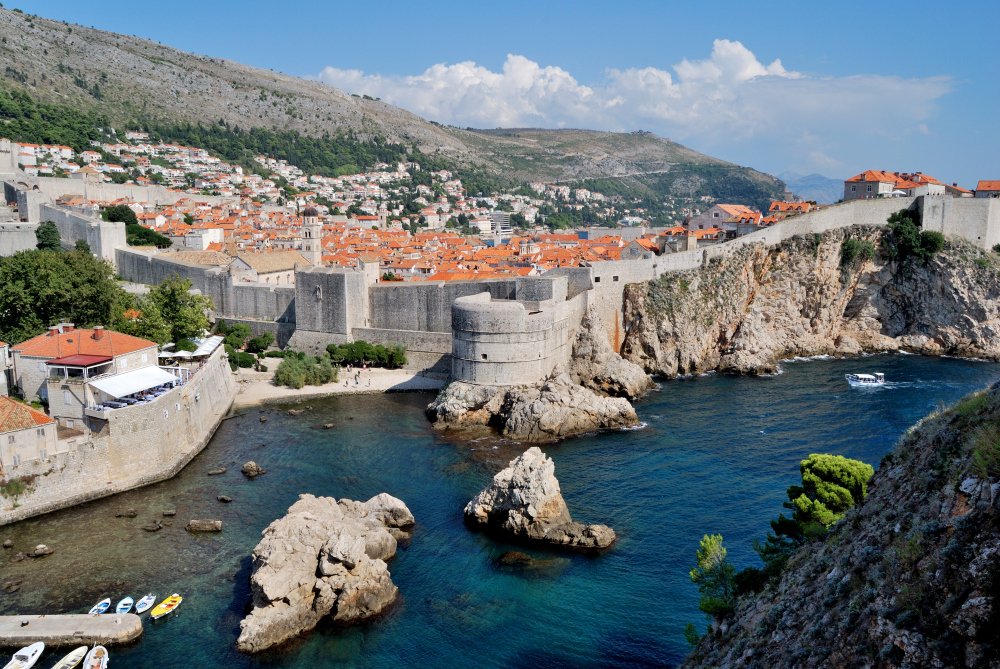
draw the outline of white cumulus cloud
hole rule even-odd
[[[739,41],[717,39],[708,58],[682,61],[668,70],[655,67],[608,69],[601,81],[582,83],[563,67],[543,65],[521,55],[509,54],[499,72],[470,61],[433,65],[420,73],[406,76],[388,76],[326,66],[317,78],[345,91],[377,97],[435,121],[461,126],[488,127],[576,127],[613,130],[644,129],[707,149],[747,142],[794,146],[799,155],[823,155],[828,159],[833,147],[847,137],[881,136],[902,137],[915,132],[926,133],[935,102],[952,88],[948,77],[906,78],[885,74],[861,74],[837,77],[806,74],[787,69],[779,59],[765,65]]]

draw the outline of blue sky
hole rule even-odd
[[[869,168],[924,172],[971,188],[979,178],[1000,178],[1000,141],[992,111],[1000,107],[1000,79],[993,70],[1000,57],[994,31],[1000,20],[1000,3],[971,3],[949,7],[936,3],[846,5],[798,2],[474,2],[261,2],[81,3],[76,0],[14,1],[3,4],[48,17],[148,38],[185,50],[324,81],[345,90],[374,95],[431,119],[460,126],[585,127],[616,130],[649,130],[715,156],[771,172],[817,172],[839,179]]]

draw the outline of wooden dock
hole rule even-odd
[[[0,616],[0,647],[22,647],[41,640],[47,646],[110,645],[122,644],[139,638],[143,631],[143,625],[138,614],[116,614],[26,615]]]

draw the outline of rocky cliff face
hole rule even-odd
[[[364,502],[302,495],[285,516],[275,521],[264,530],[262,539],[253,552],[253,573],[251,579],[253,610],[242,622],[237,647],[244,652],[260,652],[311,629],[326,615],[338,623],[358,622],[378,614],[396,599],[398,590],[392,581],[386,563],[396,553],[397,539],[407,536],[406,530],[414,524],[414,518],[402,501],[384,493]]]
[[[605,525],[586,525],[572,520],[554,472],[554,463],[538,447],[532,447],[510,462],[508,467],[498,472],[489,485],[467,504],[464,513],[466,522],[473,526],[491,530],[515,539],[581,550],[594,550],[609,548],[617,538],[614,531]]]
[[[649,371],[669,376],[715,370],[754,374],[775,372],[779,359],[798,356],[904,350],[914,352],[1000,359],[1000,260],[963,242],[953,242],[926,264],[914,263],[904,268],[883,258],[881,229],[859,226],[814,236],[796,237],[770,249],[760,245],[744,247],[697,270],[667,274],[652,282],[626,287],[624,315],[626,334],[621,355]],[[873,242],[877,250],[874,258],[841,266],[841,248],[848,237]]]
[[[623,359],[608,345],[596,316],[590,314],[584,321],[574,344],[573,356],[568,369],[557,368],[549,378],[539,384],[519,386],[491,386],[454,382],[448,385],[427,408],[427,414],[436,429],[474,431],[494,430],[504,437],[524,442],[548,442],[601,429],[628,427],[638,423],[638,418],[629,400],[639,397],[652,387],[652,381],[640,367]]]
[[[825,540],[807,544],[792,557],[780,579],[761,593],[738,601],[735,615],[704,638],[683,666],[692,667],[1000,667],[1000,426],[1000,383],[985,393],[970,396],[943,414],[927,419],[907,434],[870,480],[868,498],[835,526]]]

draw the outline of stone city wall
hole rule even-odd
[[[58,228],[62,245],[72,247],[76,241],[85,241],[95,255],[106,260],[114,265],[117,261],[116,249],[126,246],[126,229],[124,223],[103,221],[65,208],[47,204],[40,204],[38,222],[52,221]]]
[[[0,257],[7,257],[24,250],[31,250],[36,248],[37,241],[36,234],[37,224],[32,224],[20,222],[5,222],[0,224]]]
[[[66,452],[6,470],[7,477],[36,476],[32,489],[15,501],[0,497],[0,525],[6,524],[170,478],[178,472],[205,447],[231,406],[235,395],[235,382],[223,349],[219,347],[185,385],[175,389],[148,403],[111,411],[105,429]]]
[[[434,332],[450,332],[452,320],[451,305],[457,298],[488,291],[496,299],[512,299],[516,291],[517,281],[500,279],[478,281],[398,283],[386,282],[370,287],[370,326],[374,328]]]

